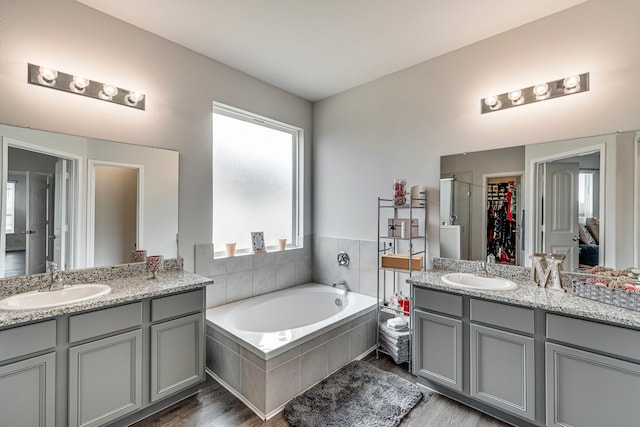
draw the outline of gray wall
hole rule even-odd
[[[309,102],[266,84],[217,62],[71,0],[3,0],[0,4],[0,77],[0,92],[5,102],[0,103],[0,123],[130,143],[180,150],[180,201],[179,216],[180,254],[185,257],[185,269],[193,271],[194,243],[210,243],[212,232],[211,214],[213,203],[211,180],[212,100],[224,103],[303,128],[305,132],[305,153],[311,153],[312,106]],[[147,94],[145,112],[27,84],[27,66],[29,62],[79,74],[126,88],[139,89]],[[306,192],[305,196],[304,235],[311,235],[311,160],[308,154],[305,159]]]
[[[640,14],[640,2],[632,0],[592,0],[575,7],[339,94],[314,104],[314,231],[316,236],[339,236],[343,238],[373,240],[376,236],[376,196],[391,195],[393,179],[399,176],[407,178],[407,185],[426,184],[428,188],[430,255],[439,254],[438,232],[440,156],[457,153],[609,133],[640,128],[640,105],[636,101],[640,93],[640,58],[637,54],[637,44],[640,34],[637,18]],[[480,98],[586,71],[590,72],[591,88],[589,92],[482,115],[480,111]]]

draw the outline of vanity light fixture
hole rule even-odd
[[[481,114],[521,105],[529,104],[535,102],[587,91],[589,90],[589,72],[577,75],[569,76],[565,78],[553,81],[542,83],[526,88],[511,91],[498,95],[489,96],[481,100]]]
[[[135,90],[122,89],[110,84],[107,84],[92,80],[82,76],[69,74],[49,68],[32,64],[28,64],[28,83],[60,90],[65,92],[72,93],[106,101],[142,110],[145,110],[145,96],[142,92]]]

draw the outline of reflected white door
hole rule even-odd
[[[26,274],[31,274],[42,273],[46,271],[47,240],[47,214],[48,176],[31,172],[27,172],[27,209],[26,252]]]
[[[55,168],[54,210],[53,233],[48,237],[54,240],[53,247],[53,261],[57,264],[60,269],[66,269],[66,248],[68,235],[67,202],[67,196],[69,176],[68,169],[69,165],[69,161],[65,159],[58,159]]]
[[[543,165],[544,171],[544,253],[565,253],[564,266],[564,271],[571,271],[578,267],[579,252],[578,235],[578,205],[579,163],[547,163]]]

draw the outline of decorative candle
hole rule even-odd
[[[236,247],[236,243],[234,242],[228,242],[230,243],[226,243],[226,252],[228,257],[233,257],[235,254]]]
[[[148,256],[146,261],[147,269],[152,272],[152,279],[157,278],[157,271],[162,269],[164,266],[164,257],[161,255],[156,255],[152,256]]]
[[[131,262],[136,263],[141,262],[145,262],[147,257],[147,251],[145,250],[133,250],[131,253]]]

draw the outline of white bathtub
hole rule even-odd
[[[290,399],[312,386],[351,361],[362,358],[375,348],[377,323],[375,298],[353,292],[348,292],[325,285],[310,283],[212,308],[206,311],[207,373],[212,376],[262,418],[267,419],[279,412]]]
[[[206,310],[207,321],[251,346],[257,354],[268,360],[286,351],[302,341],[310,340],[327,326],[336,325],[364,311],[371,310],[376,304],[375,298],[354,292],[348,292],[325,285],[314,283],[302,285],[254,297]],[[338,298],[341,305],[335,304]]]

